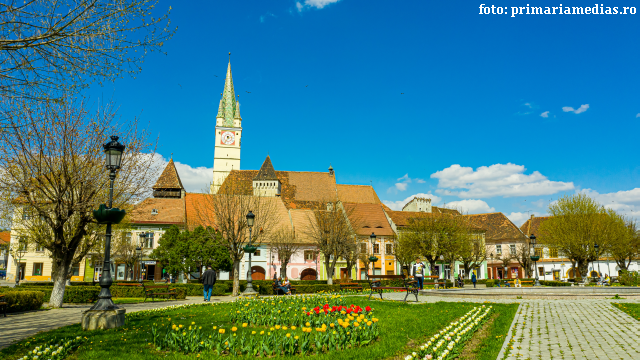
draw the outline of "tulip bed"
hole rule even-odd
[[[415,352],[406,356],[405,360],[419,359],[426,360],[444,360],[457,358],[466,341],[472,337],[476,330],[480,328],[487,319],[493,308],[492,306],[486,307],[483,305],[480,307],[476,307],[456,321],[453,322],[432,337]]]
[[[42,345],[36,347],[28,351],[27,355],[20,358],[20,360],[60,360],[65,359],[68,354],[79,346],[84,340],[79,336],[74,337],[76,338],[58,340],[54,339]]]

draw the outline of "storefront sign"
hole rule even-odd
[[[143,264],[150,265],[155,265],[156,263],[156,261],[142,261]]]

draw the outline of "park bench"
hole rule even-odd
[[[430,279],[430,281],[428,282],[423,282],[423,285],[434,285],[434,289],[438,289],[440,285],[446,288],[446,284],[444,279],[440,279],[438,275],[432,275],[430,276],[425,276],[425,280]]]
[[[3,310],[3,312],[5,319],[7,316],[7,312],[8,304],[5,300],[4,302],[5,295],[3,294],[1,295],[0,296],[0,306]]]
[[[340,281],[339,286],[340,284],[340,290],[353,290],[357,291],[362,292],[363,290],[362,286],[358,283],[350,282],[350,279],[345,278]]]
[[[404,300],[406,303],[409,294],[413,294],[416,298],[416,303],[418,300],[418,291],[420,290],[417,286],[417,281],[408,281],[404,274],[398,275],[372,275],[366,274],[371,288],[371,292],[369,298],[369,300],[374,292],[378,292],[382,300],[382,290],[395,290],[406,291],[406,295]],[[402,279],[404,286],[399,287],[387,286],[381,286],[381,280],[394,280],[396,279]]]
[[[141,284],[144,288],[144,296],[145,294],[144,303],[148,297],[152,299],[152,301],[157,297],[161,296],[164,297],[173,297],[175,301],[177,294],[176,289],[174,288],[169,289],[169,285],[151,285]],[[164,291],[157,291],[154,289],[164,289]]]
[[[272,285],[274,295],[285,295],[284,291],[283,290],[276,286],[275,282],[273,282]],[[291,285],[290,290],[292,295],[297,293],[294,285]]]

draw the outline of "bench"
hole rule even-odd
[[[362,292],[363,290],[362,286],[359,283],[347,282],[351,279],[349,279],[344,278],[339,284],[340,286],[340,290],[353,290],[357,291]]]
[[[382,300],[382,290],[397,290],[406,291],[406,295],[404,300],[406,303],[409,294],[413,294],[416,298],[416,302],[418,302],[418,291],[420,290],[417,286],[417,281],[408,281],[404,274],[398,275],[372,275],[366,274],[371,288],[371,292],[369,298],[370,300],[373,293],[377,292]],[[402,279],[404,286],[400,287],[384,286],[381,285],[381,280],[394,280],[396,279]]]
[[[278,287],[277,288],[275,282],[273,282],[272,285],[274,295],[285,295],[284,291]],[[297,293],[296,292],[295,286],[291,285],[290,290],[292,295]]]
[[[423,282],[423,285],[434,285],[435,288],[438,289],[440,285],[446,288],[446,284],[444,280],[445,279],[440,279],[438,275],[432,275],[430,276],[425,276],[424,280],[427,280],[427,278],[431,280],[430,282]]]
[[[5,295],[3,294],[1,295],[0,296],[0,307],[3,309],[3,313],[5,318],[7,317],[7,313],[8,303],[5,301],[4,300]]]
[[[153,300],[157,297],[161,296],[166,297],[173,297],[175,301],[177,294],[175,288],[169,289],[169,285],[151,285],[141,284],[144,288],[144,296],[145,294],[144,302],[146,302],[147,297],[151,298],[153,302]],[[164,292],[158,292],[153,289],[164,289]]]

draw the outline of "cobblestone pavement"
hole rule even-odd
[[[520,309],[516,315],[510,332],[513,336],[506,339],[502,350],[510,350],[507,357],[499,357],[499,360],[580,359],[618,359],[625,360],[640,359],[640,322],[611,305],[612,302],[638,303],[638,300],[611,300],[607,299],[569,300],[535,300],[491,299],[492,303],[521,303]],[[451,302],[479,302],[477,299],[429,296],[419,296],[419,303],[444,301]],[[384,293],[384,300],[404,300],[404,294],[397,293]],[[416,304],[415,297],[410,297],[408,302]]]
[[[52,330],[64,326],[80,323],[83,311],[89,309],[92,305],[65,305],[64,308],[12,314],[7,314],[7,318],[0,317],[0,349],[8,346],[12,343],[34,335],[40,332]],[[193,303],[203,303],[202,297],[189,297],[185,300],[173,301],[151,302],[132,304],[120,304],[119,306],[124,307],[128,313],[143,310],[164,307],[172,305],[177,305]],[[221,297],[212,296],[212,301],[227,301],[233,298],[229,296]]]

